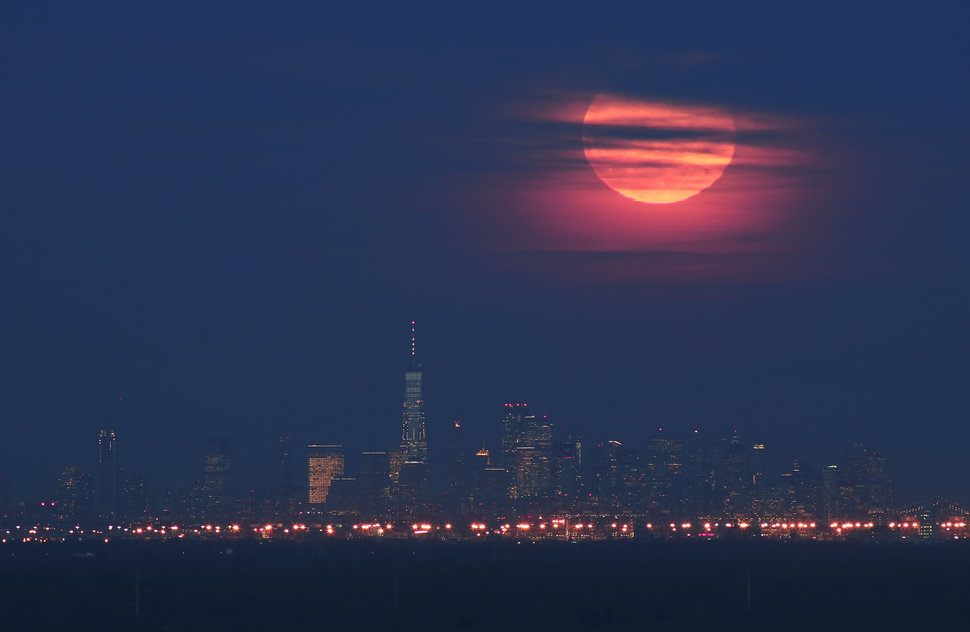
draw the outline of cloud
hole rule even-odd
[[[557,274],[547,264],[557,258],[584,263],[562,267],[561,276],[608,284],[619,279],[659,282],[665,279],[696,282],[777,280],[804,275],[806,240],[801,228],[824,168],[814,150],[819,123],[806,118],[707,103],[681,103],[627,95],[613,96],[591,117],[596,96],[588,93],[543,92],[507,105],[493,114],[505,123],[500,141],[511,167],[490,179],[489,201],[518,237],[490,245],[500,250],[534,253],[519,260],[534,264],[543,276]],[[645,204],[623,197],[614,189],[637,193],[638,178],[649,175],[670,197],[701,191],[673,204]],[[564,256],[570,252],[585,255],[578,260]]]

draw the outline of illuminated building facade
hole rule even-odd
[[[321,505],[327,502],[332,479],[344,475],[344,459],[343,446],[336,444],[327,445],[321,444],[311,444],[307,446],[308,462],[308,502],[312,505]]]
[[[423,390],[422,382],[423,376],[422,368],[416,357],[415,334],[415,322],[411,321],[412,328],[410,365],[405,372],[405,397],[403,405],[402,434],[402,449],[407,452],[407,460],[427,463],[428,456],[426,422],[424,409]]]
[[[407,450],[402,448],[388,451],[388,459],[389,475],[391,487],[391,493],[396,495],[399,484],[400,474],[404,464],[407,460]]]
[[[516,461],[513,469],[514,477],[514,482],[510,489],[510,495],[513,500],[537,497],[543,489],[541,482],[541,464],[539,454],[533,446],[523,446],[516,448]]]
[[[98,451],[95,476],[95,502],[98,515],[104,520],[114,519],[117,515],[119,492],[119,474],[117,444],[117,436],[114,429],[105,427],[99,431],[98,444]]]
[[[516,453],[518,447],[523,444],[524,436],[528,429],[535,421],[535,416],[530,410],[527,403],[506,403],[504,412],[501,422],[501,434],[502,464],[511,470],[514,469],[517,460]]]
[[[533,499],[550,493],[553,481],[553,465],[552,426],[546,418],[532,414],[527,404],[521,403],[506,403],[501,423],[502,462],[509,474],[508,481],[508,497],[514,500],[523,499]]]
[[[474,462],[476,471],[480,470],[491,465],[490,453],[485,444],[483,443],[482,447],[475,453]]]

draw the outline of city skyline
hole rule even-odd
[[[6,309],[0,312],[5,363],[0,368],[0,415],[8,438],[0,447],[0,470],[54,481],[69,462],[93,472],[91,438],[103,426],[117,429],[120,460],[137,463],[164,489],[197,472],[207,438],[231,437],[238,479],[257,486],[277,471],[271,447],[282,436],[369,449],[368,439],[401,430],[402,323],[419,322],[427,437],[444,436],[457,418],[471,443],[488,437],[504,402],[524,402],[559,424],[642,445],[655,427],[739,432],[769,446],[779,468],[795,457],[832,464],[843,446],[859,440],[890,454],[902,496],[931,489],[964,502],[970,301],[964,181],[967,87],[963,74],[962,7],[919,16],[840,7],[837,20],[827,8],[641,7],[623,19],[541,11],[482,14],[456,25],[453,15],[357,14],[353,8],[297,4],[291,11],[250,5],[231,15],[205,7],[192,15],[145,4],[116,11],[71,7],[12,7],[0,25],[5,54],[4,177],[1,261]],[[652,157],[666,164],[691,139],[693,161],[716,155],[716,170],[699,179],[676,170],[684,198],[643,196],[608,173],[609,163],[648,177],[620,151],[643,141],[652,152],[660,139],[674,143]]]
[[[595,431],[590,438],[601,441],[624,440],[642,448],[650,441],[657,429],[666,428],[668,432],[685,436],[700,431],[710,436],[727,436],[740,428],[747,441],[771,444],[769,463],[774,470],[784,470],[791,462],[801,460],[813,466],[837,462],[851,445],[859,443],[875,447],[883,446],[877,436],[844,438],[838,442],[800,441],[797,435],[794,443],[814,446],[811,450],[781,452],[769,438],[774,434],[759,424],[730,422],[708,423],[697,419],[686,421],[689,415],[659,422],[629,433],[632,438],[618,432],[605,430],[598,437]],[[416,355],[416,321],[411,321],[406,353],[393,354],[407,359],[399,365],[404,367],[404,401],[400,445],[405,454],[416,446],[407,439],[408,413],[424,427],[423,368]],[[280,436],[264,436],[260,445],[235,439],[238,445],[243,445],[242,458],[237,465],[237,480],[242,481],[241,488],[269,488],[273,476],[278,476],[278,466],[265,448],[268,443],[280,440]],[[326,433],[310,430],[303,432],[306,439],[298,450],[302,451],[315,441],[328,441],[354,447],[348,458],[354,463],[361,452],[378,449],[394,451],[395,442],[374,436],[387,436],[390,420],[362,426],[363,433],[356,435],[330,431],[330,437],[320,437]],[[494,417],[508,411],[509,403],[492,405],[495,410],[491,419],[481,414],[474,420],[459,420],[437,408],[436,431],[448,437],[448,428],[457,421],[464,424],[464,433],[472,442],[487,443],[494,452],[503,450],[502,430]],[[963,480],[943,481],[926,478],[917,483],[905,476],[921,469],[921,461],[908,462],[897,457],[903,497],[917,498],[941,495],[965,503]],[[150,482],[158,482],[158,488],[169,489],[192,479],[194,474],[191,446],[177,457],[182,468],[149,469],[147,473]],[[49,492],[24,470],[1,472],[24,496],[38,498]],[[109,432],[112,436],[111,458],[118,458],[112,443],[117,440],[117,427],[124,427],[126,399],[120,397],[111,402],[107,421],[98,432]],[[598,425],[569,412],[568,407],[553,402],[548,408],[565,412],[559,419],[574,420],[564,422],[554,417],[550,420],[558,426],[586,434],[585,428],[595,429]],[[74,457],[49,465],[47,479],[52,480],[69,464],[85,470],[85,460]],[[440,461],[432,470],[435,489],[441,486],[444,475]],[[379,398],[392,401],[394,388],[388,388]],[[136,450],[136,460],[142,461],[146,446]],[[214,439],[201,437],[195,449]],[[427,454],[428,449],[426,439],[418,449]],[[446,451],[445,446],[439,445],[431,451]],[[89,471],[97,472],[98,466],[96,462]],[[52,446],[54,452],[67,446]],[[220,434],[230,437],[229,431]],[[473,457],[473,450],[465,456]]]
[[[74,630],[351,629],[357,630],[960,629],[966,622],[966,551],[970,551],[970,388],[970,266],[968,193],[970,2],[898,7],[856,3],[641,2],[615,5],[531,3],[324,3],[295,0],[287,3],[4,3],[0,14],[0,336],[0,554],[5,628]]]
[[[371,438],[372,448],[305,442],[306,451],[294,450],[292,436],[279,437],[275,476],[255,484],[237,483],[230,439],[207,439],[198,485],[199,501],[181,500],[185,513],[203,520],[224,520],[249,498],[297,513],[298,505],[325,511],[353,499],[367,510],[420,515],[422,505],[457,516],[472,511],[476,496],[485,493],[488,503],[511,508],[522,502],[547,503],[546,510],[570,508],[562,499],[587,495],[600,498],[607,488],[617,510],[644,512],[658,510],[717,516],[733,499],[735,511],[764,512],[770,499],[778,516],[777,504],[787,495],[809,494],[801,515],[821,512],[822,503],[837,503],[843,479],[856,482],[873,466],[881,478],[854,503],[875,502],[877,522],[894,508],[942,496],[939,489],[925,489],[920,496],[898,499],[891,467],[887,468],[885,455],[860,442],[842,446],[837,460],[816,462],[804,455],[790,456],[790,466],[778,469],[779,458],[765,460],[772,451],[756,437],[742,437],[736,428],[723,435],[703,433],[695,427],[679,432],[659,427],[643,443],[624,443],[625,438],[591,435],[589,429],[567,427],[534,412],[526,402],[507,402],[481,446],[469,442],[461,420],[451,421],[448,432],[429,447],[424,430],[422,367],[416,355],[416,321],[410,321],[410,352],[403,369],[403,420],[400,441]],[[181,475],[179,485],[187,491],[150,489],[142,472],[127,471],[118,459],[118,434],[112,426],[99,430],[91,492],[84,491],[84,467],[75,463],[64,466],[58,486],[62,490],[80,487],[67,505],[76,507],[90,493],[91,512],[82,515],[106,521],[128,519],[145,511],[157,516],[173,511],[172,493],[189,493],[193,474]],[[7,501],[37,502],[37,498],[10,498],[9,476],[5,479]],[[701,472],[698,459],[711,460],[708,475]],[[683,499],[668,507],[670,493],[680,494]],[[495,490],[482,491],[481,485],[502,487],[497,500]],[[64,492],[46,492],[39,499],[51,499]],[[613,464],[611,474],[605,468],[604,458]],[[721,491],[712,493],[716,475]],[[482,472],[496,481],[483,483]],[[811,491],[795,492],[807,484]],[[130,490],[133,482],[141,492]]]

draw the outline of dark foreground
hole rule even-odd
[[[834,630],[966,630],[970,617],[970,547],[959,545],[865,545],[806,543],[673,543],[593,542],[580,544],[357,542],[310,544],[235,542],[230,544],[113,542],[105,545],[4,546],[0,552],[0,629],[9,632],[24,630],[495,630]]]

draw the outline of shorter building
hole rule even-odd
[[[336,444],[310,444],[307,449],[308,459],[308,502],[312,505],[321,505],[327,502],[332,479],[344,475],[344,461],[343,446]]]

